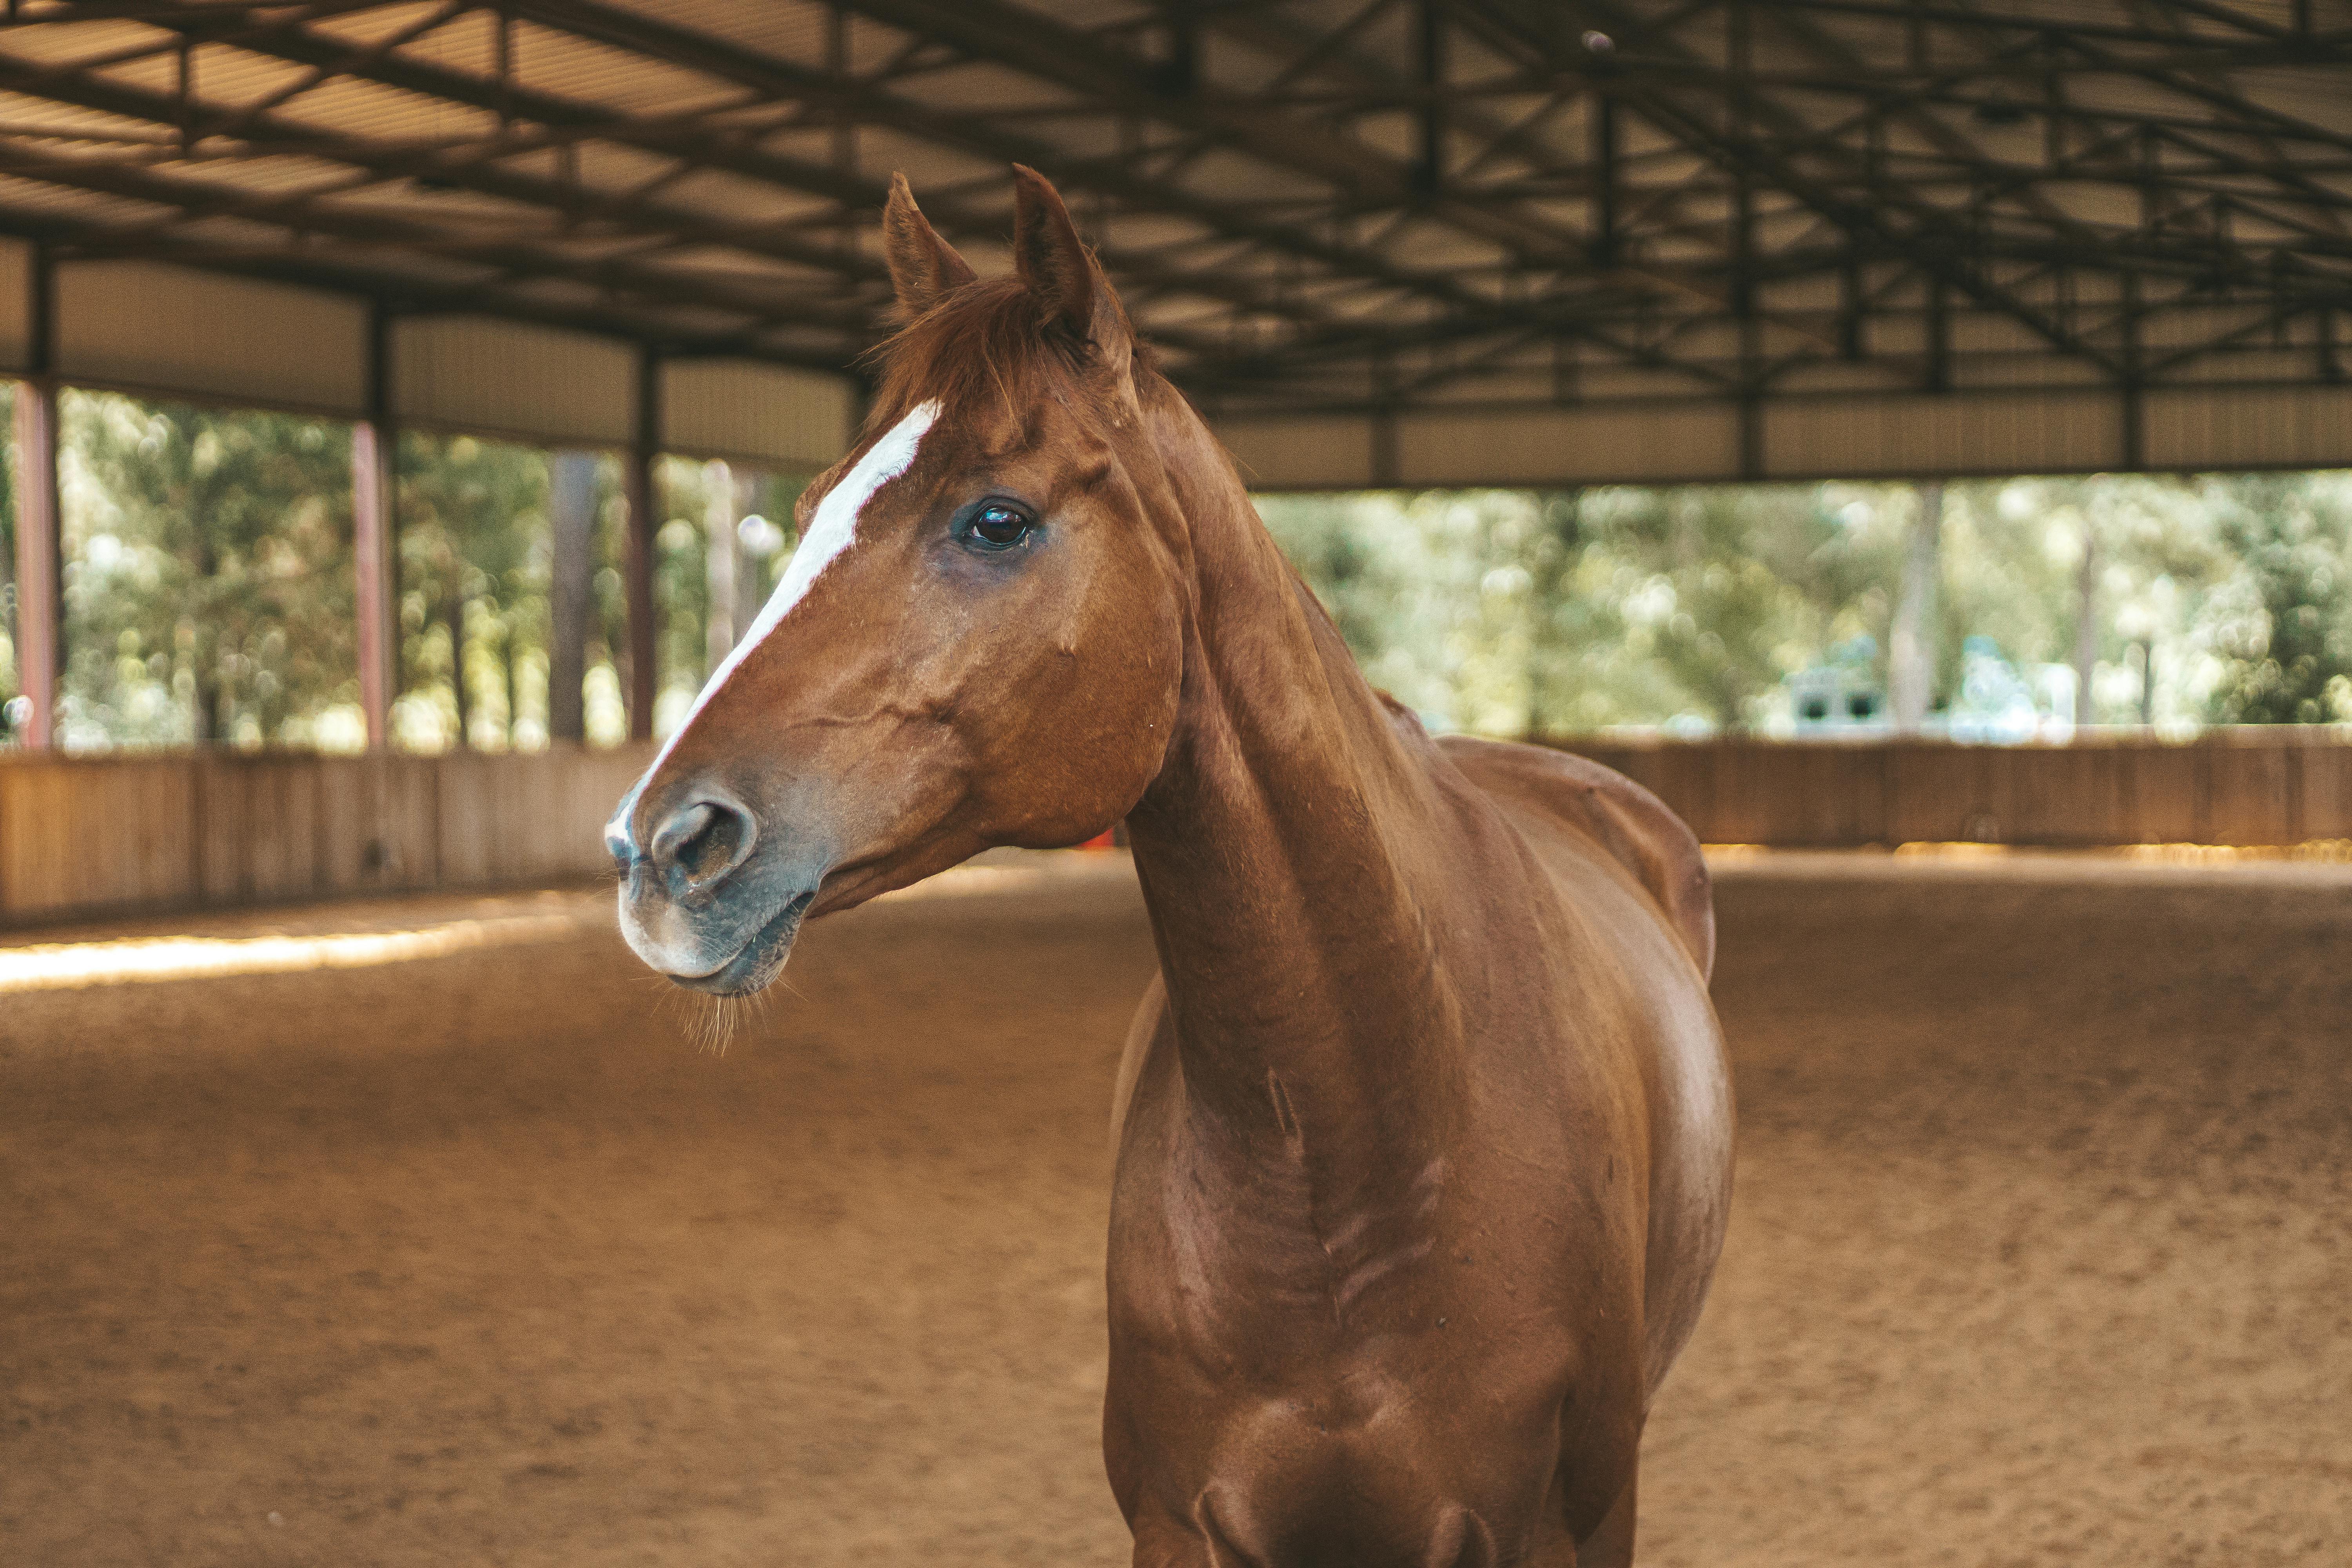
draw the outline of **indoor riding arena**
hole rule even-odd
[[[1712,888],[1712,996],[1737,1110],[1727,1227],[1699,1324],[1645,1410],[1634,1560],[1652,1568],[2333,1567],[2352,1546],[2352,3],[1504,0],[25,1],[0,26],[0,361],[12,416],[0,574],[0,1565],[1125,1564],[1139,1555],[1105,1468],[1137,1378],[1116,1279],[1157,1264],[1220,1313],[1253,1310],[1194,1255],[1138,1259],[1130,1207],[1160,1146],[1112,1123],[1131,1019],[1165,966],[1171,1074],[1212,1115],[1218,1006],[1273,1031],[1339,973],[1524,980],[1529,931],[1592,941],[1569,1013],[1642,998],[1575,1038],[1632,1038],[1699,987],[1656,845],[1695,844]],[[745,995],[703,995],[674,935],[828,809],[804,731],[846,726],[842,669],[882,669],[888,733],[965,721],[915,688],[933,647],[866,648],[908,603],[927,637],[987,619],[930,613],[926,577],[842,606],[958,410],[892,402],[890,335],[961,289],[1005,289],[1083,375],[1166,376],[1231,457],[1333,670],[1238,693],[1205,628],[1246,575],[1172,486],[1099,482],[1185,540],[1183,654],[1136,786],[1081,823],[1082,770],[1057,752],[1024,822],[1055,822],[833,911],[862,861],[841,849],[758,937],[790,963]],[[1402,839],[1318,884],[1319,840],[1265,847],[1192,799],[1227,768],[1282,822],[1421,822],[1392,805],[1487,787],[1386,794],[1377,742],[1346,739],[1341,784],[1299,791],[1322,714],[1369,681],[1424,729],[1521,742],[1615,808],[1567,832],[1614,899],[1455,933],[1415,902],[1402,965],[1331,948],[1439,857]],[[1333,1547],[1452,1454],[1340,1476],[1334,1535],[1236,1548],[1234,1498],[1275,1473],[1223,1447],[1187,1526],[1198,1564],[1573,1563],[1453,1542]],[[1048,569],[1089,502],[1029,503],[1000,443],[937,578]],[[1238,1000],[1208,987],[1201,926],[1309,932]],[[1112,706],[1157,645],[1097,664],[1073,641],[1087,757],[1134,749]],[[1265,1071],[1272,1137],[1310,1173],[1318,1085]],[[1359,1376],[1366,1455],[1433,1389]],[[1219,701],[1286,717],[1180,777]],[[747,709],[731,784],[654,819]],[[944,774],[976,800],[998,755],[963,731]],[[1612,1201],[1530,1160],[1515,1179],[1575,1210]],[[874,751],[844,776],[913,775],[932,753]],[[1517,1321],[1564,1288],[1506,1278]],[[1382,1115],[1447,1089],[1381,1080]]]

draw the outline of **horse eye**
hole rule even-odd
[[[992,504],[984,507],[971,519],[969,535],[987,548],[1004,549],[1021,543],[1032,526],[1028,518],[1017,509],[1001,504]]]

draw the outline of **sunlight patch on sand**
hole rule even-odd
[[[424,929],[381,932],[265,936],[234,939],[185,936],[32,945],[0,951],[0,993],[371,966],[446,956],[473,950],[537,943],[576,937],[591,927],[572,915],[532,915],[493,919],[462,920]]]

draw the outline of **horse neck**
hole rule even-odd
[[[1406,1060],[1444,1036],[1432,868],[1444,823],[1426,755],[1415,755],[1321,610],[1275,547],[1226,458],[1198,418],[1180,404],[1160,421],[1159,445],[1189,546],[1193,595],[1180,709],[1164,765],[1128,823],[1158,943],[1188,1100],[1197,1110],[1296,1139],[1339,1131],[1343,1144],[1431,1110],[1429,1097],[1400,1094],[1401,1084],[1430,1081]]]

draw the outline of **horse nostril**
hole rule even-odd
[[[682,807],[663,823],[653,837],[649,857],[669,879],[690,887],[709,883],[731,871],[748,855],[754,831],[748,815],[724,803],[703,799]]]

